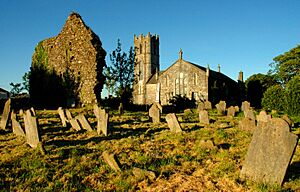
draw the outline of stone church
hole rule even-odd
[[[243,73],[239,72],[238,81],[235,81],[220,72],[220,64],[218,67],[218,71],[211,70],[209,66],[205,67],[199,65],[185,60],[183,58],[183,52],[180,48],[179,54],[179,58],[164,71],[160,71],[159,54],[159,36],[148,33],[146,36],[140,35],[138,36],[134,35],[135,59],[136,63],[134,68],[135,82],[133,88],[133,104],[151,104],[155,102],[159,102],[163,105],[168,105],[171,98],[176,95],[185,96],[190,99],[193,99],[197,102],[208,100],[215,104],[222,100],[224,100],[229,103],[235,104],[240,101],[240,85],[243,81]]]

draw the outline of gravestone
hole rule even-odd
[[[6,129],[6,128],[8,121],[10,113],[11,105],[11,99],[9,98],[5,103],[5,104],[1,118],[0,127],[2,129]]]
[[[244,113],[244,117],[247,118],[252,119],[250,120],[255,120],[255,116],[254,113],[252,109],[248,109],[250,110],[245,110]]]
[[[205,110],[205,103],[201,102],[199,102],[198,105],[198,111]]]
[[[175,133],[182,132],[181,126],[180,125],[175,114],[176,113],[169,113],[171,114],[167,114],[165,118],[167,122],[168,126],[172,132],[177,132]]]
[[[294,125],[293,124],[293,121],[289,118],[287,114],[284,114],[281,118],[286,121],[289,125],[290,126]]]
[[[271,119],[271,115],[267,115],[266,111],[262,110],[263,111],[260,111],[259,115],[256,116],[257,122],[257,124],[264,123],[268,123]]]
[[[69,121],[71,125],[74,130],[79,131],[81,130],[80,125],[78,123],[77,119],[70,119]]]
[[[239,129],[249,132],[253,133],[256,128],[255,120],[254,120],[247,118],[242,118],[239,122],[238,126],[239,128]]]
[[[205,124],[208,125],[209,123],[209,119],[208,112],[205,110],[200,110],[199,113],[199,121],[201,124]]]
[[[272,184],[276,184],[281,185],[283,181],[286,171],[291,160],[298,141],[298,136],[290,132],[290,128],[288,124],[283,120],[279,118],[273,118],[266,124],[262,124],[262,126],[257,127],[254,133],[242,168],[240,174],[240,178],[244,180],[248,178],[257,182]]]
[[[239,106],[234,106],[236,114],[237,113],[241,110],[240,109]]]
[[[32,106],[30,109],[32,115],[35,116],[36,116],[36,113],[34,108]]]
[[[89,123],[83,114],[80,114],[76,116],[75,119],[77,119],[80,124],[82,128],[88,131],[93,131],[93,130],[90,125]]]
[[[97,104],[95,104],[93,105],[93,109],[94,115],[97,117],[95,118],[99,118],[99,108]]]
[[[235,107],[231,106],[227,109],[227,116],[230,117],[234,117],[235,115],[236,110]]]
[[[162,114],[163,109],[162,105],[158,102],[155,102],[155,103]]]
[[[217,104],[216,105],[217,111],[219,115],[224,115],[226,110],[226,102],[225,101],[221,101]]]
[[[160,123],[160,115],[161,117],[160,111],[156,104],[153,104],[149,110],[149,117],[151,117],[153,123]]]
[[[65,113],[62,107],[59,107],[57,110],[58,113],[60,117],[63,127],[66,127],[67,125],[67,119],[65,115]]]
[[[210,101],[205,101],[204,104],[206,110],[211,110],[212,109],[212,105]]]
[[[116,160],[115,159],[114,154],[111,154],[106,151],[105,150],[102,154],[102,156],[104,160],[113,170],[117,172],[121,172],[121,169],[118,164]]]
[[[245,102],[242,102],[241,110],[244,111],[246,111],[250,109],[250,103],[247,101],[243,101]]]
[[[124,111],[123,103],[120,103],[118,110],[119,111],[119,115],[121,115],[125,112]]]
[[[105,109],[102,109],[97,106],[98,109],[93,111],[98,113],[97,114],[96,116],[97,118],[97,133],[100,134],[101,132],[106,136],[108,135],[109,119],[109,115],[106,111]]]
[[[37,148],[41,140],[41,139],[39,131],[37,124],[37,120],[35,116],[32,116],[32,111],[27,109],[23,115],[25,127],[26,139],[27,143],[33,148]]]
[[[13,110],[12,110],[11,114],[12,128],[14,134],[18,136],[25,136],[25,133],[17,119],[17,115],[15,114]]]
[[[72,120],[73,118],[71,112],[67,109],[65,109],[65,113],[68,121]]]

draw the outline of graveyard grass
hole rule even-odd
[[[198,115],[197,111],[177,114],[183,133],[171,133],[164,119],[166,114],[162,114],[162,123],[153,124],[148,120],[147,112],[137,112],[133,113],[127,112],[120,117],[116,111],[110,111],[110,122],[111,132],[107,137],[96,133],[97,123],[91,108],[71,109],[73,116],[83,112],[93,128],[95,132],[76,131],[68,127],[63,127],[56,110],[51,110],[36,111],[41,131],[43,144],[47,153],[43,156],[39,150],[30,148],[26,143],[24,138],[15,136],[11,131],[0,131],[0,191],[7,191],[192,191],[300,191],[300,145],[298,144],[290,166],[287,172],[283,186],[277,186],[240,180],[239,175],[251,138],[252,134],[238,129],[238,121],[242,116],[240,112],[235,118],[218,116],[216,110],[210,110],[209,114],[213,122],[209,125],[202,125],[198,123]],[[120,173],[112,170],[102,157],[104,150],[114,154],[122,170]],[[300,134],[299,124],[291,130],[296,134]]]

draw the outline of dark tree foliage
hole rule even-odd
[[[267,110],[271,110],[284,111],[286,108],[286,104],[287,104],[286,100],[285,91],[280,85],[275,85],[270,87],[264,92],[264,96],[262,100],[262,104],[263,108]]]
[[[298,76],[294,76],[287,84],[286,91],[287,109],[287,113],[290,115],[295,116],[300,115],[300,75],[296,75]]]
[[[264,92],[271,86],[278,84],[275,79],[274,76],[270,75],[259,74],[255,74],[251,76],[245,81],[247,100],[252,104],[250,105],[256,108],[261,108],[261,103],[263,96]]]
[[[21,83],[12,83],[11,81],[10,85],[12,88],[10,92],[11,96],[15,96],[21,93],[24,89],[25,88],[23,88]]]
[[[110,55],[110,57],[111,65],[106,67],[104,70],[104,74],[106,78],[105,84],[110,94],[113,94],[121,99],[121,101],[125,107],[128,103],[130,103],[132,96],[132,86],[134,78],[134,52],[132,46],[130,49],[128,53],[128,54],[122,51],[121,44],[120,40],[118,39],[117,43],[117,47]]]
[[[279,81],[284,85],[295,76],[300,73],[300,45],[299,45],[286,52],[278,56],[273,59],[275,61],[269,65],[272,69],[268,72],[275,75],[278,81]]]
[[[191,108],[195,108],[196,107],[196,103],[194,99],[191,100],[186,97],[187,96],[176,95],[172,97],[169,102],[171,103],[174,108],[174,109],[176,112],[180,112],[184,110],[185,109]]]

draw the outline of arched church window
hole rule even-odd
[[[179,87],[180,87],[179,83],[179,79],[177,77],[175,80],[175,95],[179,95],[180,93]]]

